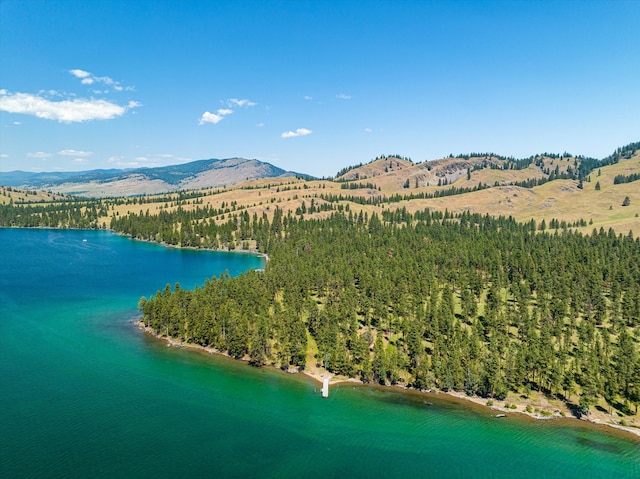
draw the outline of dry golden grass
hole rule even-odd
[[[406,207],[408,211],[413,212],[429,208],[442,211],[446,209],[455,213],[466,211],[483,214],[511,216],[520,221],[535,220],[538,224],[544,219],[548,225],[553,218],[572,224],[582,219],[589,224],[581,230],[589,232],[594,228],[612,228],[618,233],[626,234],[631,230],[635,236],[640,235],[640,190],[638,182],[613,185],[615,175],[627,175],[640,172],[640,151],[632,157],[595,171],[591,174],[590,181],[583,183],[583,189],[578,188],[578,182],[573,180],[556,180],[530,189],[513,186],[494,187],[479,191],[433,199],[413,200],[387,205],[389,209]],[[539,178],[544,175],[539,167],[533,165],[523,170],[500,170],[486,169],[471,173],[471,181],[465,176],[446,187],[398,188],[394,190],[380,179],[376,183],[384,186],[381,191],[387,195],[395,192],[401,194],[428,192],[451,187],[474,187],[480,182],[491,185],[508,181],[520,181],[530,178]],[[573,159],[546,159],[543,167],[553,171],[557,165],[560,172],[573,165]],[[630,199],[630,205],[625,207],[622,203],[627,195]],[[600,182],[600,190],[596,191],[596,182]]]
[[[417,199],[375,206],[346,202],[352,212],[380,213],[385,209],[406,208],[410,213],[427,208],[455,213],[466,211],[483,214],[510,216],[522,222],[534,220],[539,224],[544,219],[548,225],[553,218],[570,224],[582,220],[589,225],[580,229],[588,233],[594,228],[612,228],[618,233],[626,234],[631,230],[635,236],[640,235],[640,190],[638,182],[613,185],[615,175],[640,173],[640,152],[631,158],[593,172],[589,182],[585,182],[580,190],[576,180],[556,180],[531,189],[513,186],[501,186],[468,193],[432,199]],[[404,160],[397,160],[402,168],[384,173],[386,160],[379,160],[363,167],[369,173],[378,172],[376,176],[355,181],[361,183],[374,183],[380,190],[361,189],[351,190],[341,188],[342,183],[325,180],[308,181],[294,178],[265,179],[250,181],[224,189],[204,190],[203,204],[219,209],[230,208],[235,203],[235,211],[246,209],[250,215],[272,215],[276,207],[293,215],[303,202],[309,209],[312,199],[317,206],[324,202],[319,195],[335,195],[369,197],[381,195],[431,193],[453,187],[474,187],[480,182],[492,185],[496,182],[522,181],[528,178],[539,178],[543,176],[541,169],[535,165],[523,170],[486,169],[473,172],[469,181],[465,172],[457,181],[445,186],[403,187],[405,181],[425,172],[427,164],[414,165]],[[150,210],[151,215],[157,213],[165,203],[153,203],[142,205],[121,205],[114,208],[121,214]],[[544,168],[555,169],[556,164],[561,172],[573,164],[573,160],[545,159]],[[448,167],[445,159],[440,165],[432,166],[431,172]],[[328,216],[329,211],[305,216],[319,218]],[[182,208],[189,209],[198,206],[191,200]],[[630,199],[630,205],[625,207],[621,204],[627,195]],[[596,182],[600,182],[600,192],[595,189]]]
[[[251,180],[231,187],[200,190],[205,196],[180,203],[183,209],[193,209],[204,206],[230,211],[213,218],[217,221],[226,221],[230,214],[247,211],[251,216],[265,214],[270,217],[277,208],[294,215],[304,202],[307,211],[313,202],[317,207],[325,202],[320,195],[350,196],[368,198],[383,196],[430,193],[451,188],[470,188],[482,183],[492,187],[483,190],[433,199],[416,199],[378,205],[366,205],[345,201],[339,203],[354,213],[381,214],[384,209],[406,208],[410,212],[420,211],[427,208],[455,213],[466,211],[483,214],[510,216],[521,222],[533,220],[538,224],[545,220],[548,226],[552,218],[572,224],[584,219],[588,226],[578,228],[587,233],[596,228],[613,229],[618,233],[640,235],[640,182],[613,185],[614,176],[640,173],[640,150],[633,157],[594,171],[580,190],[576,180],[555,180],[534,188],[525,188],[507,185],[495,187],[491,185],[544,177],[543,168],[551,172],[557,167],[561,173],[574,166],[574,158],[556,159],[544,158],[542,167],[534,165],[522,170],[483,169],[471,172],[471,178],[467,180],[467,168],[482,162],[501,164],[496,158],[446,159],[418,164],[395,158],[379,160],[350,171],[343,178],[358,173],[360,179],[355,183],[373,183],[377,189],[342,189],[343,182],[324,180],[309,181],[292,177]],[[153,201],[163,197],[166,201],[141,204],[124,204],[113,206],[99,222],[108,224],[112,214],[123,215],[148,211],[153,215],[164,209],[171,210],[177,208],[178,193],[147,197]],[[39,192],[9,191],[2,187],[0,194],[0,203],[17,202],[58,201],[62,196]],[[437,178],[447,177],[450,184],[443,186],[415,186],[416,180],[421,184],[437,184]],[[324,218],[332,213],[327,211],[305,214],[305,218]],[[621,206],[626,196],[630,199],[630,206]],[[408,179],[410,184],[409,188],[403,187]],[[597,181],[601,190],[596,190]]]
[[[13,203],[28,203],[47,202],[58,201],[64,198],[64,196],[59,194],[53,194],[37,190],[28,191],[24,190],[19,190],[15,188],[0,186],[0,204],[9,204],[13,199]]]
[[[376,160],[360,167],[355,168],[336,178],[337,180],[342,181],[372,180],[377,177],[388,175],[390,173],[398,172],[415,166],[412,162],[402,159],[394,157],[388,157]]]

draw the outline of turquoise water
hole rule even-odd
[[[495,420],[487,410],[443,400],[435,396],[347,385],[332,388],[329,399],[320,399],[319,386],[299,375],[291,375],[193,351],[168,347],[132,326],[138,299],[177,281],[186,289],[202,283],[205,278],[229,270],[231,275],[262,266],[262,260],[255,256],[178,250],[130,240],[107,232],[0,229],[0,477],[219,477],[485,477],[602,477],[623,478],[640,477],[640,444],[605,428],[595,428],[576,421],[536,422],[514,416]]]

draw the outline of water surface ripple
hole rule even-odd
[[[199,352],[169,348],[132,327],[138,299],[177,282],[187,289],[227,270],[233,275],[262,266],[262,260],[255,256],[178,250],[130,240],[107,232],[0,229],[0,477],[276,477],[490,477],[640,478],[640,445],[624,435],[572,421],[536,422],[513,415],[498,421],[486,410],[435,396],[347,384],[332,388],[329,399],[320,399],[319,386],[301,376],[287,375],[271,369],[254,369],[245,364]]]

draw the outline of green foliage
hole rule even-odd
[[[617,184],[628,183],[640,180],[640,173],[633,173],[635,174],[625,175],[618,175],[614,177],[614,184]]]
[[[251,272],[236,278],[212,278],[201,289],[160,294],[143,301],[144,321],[158,331],[222,349],[237,357],[249,355],[254,364],[304,365],[309,334],[319,349],[315,361],[334,373],[387,384],[402,383],[419,388],[440,387],[503,400],[509,391],[526,391],[531,388],[568,399],[577,390],[585,413],[601,395],[613,402],[622,399],[636,403],[640,398],[640,363],[635,336],[640,310],[640,262],[630,259],[640,257],[640,240],[600,230],[587,237],[571,231],[548,233],[512,220],[465,213],[455,216],[433,212],[411,214],[395,211],[365,219],[361,216],[334,213],[328,220],[298,220],[293,216],[276,215],[272,223],[263,218],[264,246],[271,259],[263,273]]]
[[[191,291],[169,286],[138,303],[144,323],[159,334],[217,349],[255,364],[305,368],[311,344],[318,351],[313,360],[334,373],[387,384],[399,383],[422,389],[436,387],[503,400],[509,393],[536,390],[567,399],[575,396],[586,413],[602,396],[611,404],[640,403],[640,355],[638,351],[640,304],[640,240],[599,229],[586,236],[563,228],[557,220],[541,231],[533,221],[521,225],[510,218],[430,211],[411,213],[403,208],[372,215],[333,210],[326,220],[305,220],[276,208],[272,217],[252,215],[226,204],[221,211],[195,204],[190,210],[181,207],[152,216],[145,211],[112,217],[110,227],[129,236],[173,244],[231,248],[250,240],[271,257],[263,273],[252,271],[235,278],[222,275]],[[109,202],[74,201],[50,205],[8,205],[0,209],[1,225],[95,227],[101,208],[109,209]],[[211,216],[224,213],[226,222],[216,223]],[[145,199],[115,200],[144,205]],[[163,198],[167,202],[183,201],[175,196]]]

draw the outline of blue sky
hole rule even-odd
[[[542,152],[568,152],[601,158],[629,142],[640,140],[640,1],[493,2],[473,1],[271,1],[61,1],[0,0],[0,170],[50,171],[159,166],[206,158],[252,157],[289,170],[329,177],[345,166],[368,161],[382,154],[399,154],[420,162],[458,153],[489,151],[519,158]]]

